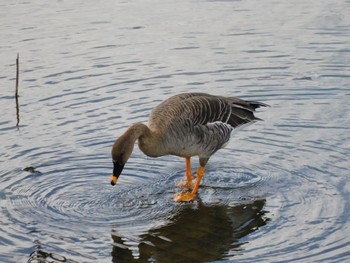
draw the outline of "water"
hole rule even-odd
[[[7,262],[112,262],[290,262],[345,262],[350,260],[349,185],[350,123],[350,1],[344,1],[160,1],[68,1],[0,2],[1,52],[0,135],[0,262]],[[257,100],[272,105],[256,114],[265,121],[257,123],[237,133],[228,147],[219,152],[210,160],[197,201],[187,204],[172,202],[172,195],[181,190],[175,185],[184,175],[184,160],[176,157],[148,158],[136,148],[115,188],[109,184],[112,168],[110,149],[115,139],[133,122],[146,122],[151,109],[170,95],[191,91],[198,91]],[[15,60],[18,51],[20,55],[19,124],[16,128],[15,79]],[[195,158],[192,166],[199,167]]]

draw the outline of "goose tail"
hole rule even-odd
[[[254,108],[254,110],[261,107],[270,107],[270,105],[260,102],[254,101],[247,101],[248,104],[253,108]]]

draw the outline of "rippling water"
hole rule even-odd
[[[0,135],[0,262],[63,262],[219,262],[223,261],[256,262],[345,262],[350,260],[350,186],[349,182],[350,126],[350,1],[344,1],[181,1],[77,1],[73,3],[64,1],[0,2],[1,52]],[[168,156],[155,159],[146,157],[136,148],[116,187],[108,185],[112,169],[110,150],[114,140],[133,122],[146,122],[151,109],[171,95],[191,90],[258,100],[272,105],[256,114],[264,120],[237,133],[228,147],[218,152],[209,162],[198,200],[189,204],[174,203],[171,196],[179,190],[175,185],[184,175],[184,159]],[[18,128],[14,94],[17,51],[20,55],[19,122]]]

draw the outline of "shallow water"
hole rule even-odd
[[[350,1],[345,1],[216,1],[122,1],[68,2],[62,1],[0,2],[1,52],[0,135],[0,262],[36,262],[40,260],[76,262],[211,262],[231,261],[248,262],[345,262],[350,260],[349,185],[350,123]],[[117,185],[113,188],[109,183],[112,168],[110,150],[114,140],[133,122],[146,122],[151,109],[170,95],[190,91],[205,92],[261,101],[272,106],[256,113],[264,120],[237,132],[229,145],[211,158],[196,201],[188,204],[174,203],[172,195],[181,190],[175,185],[184,175],[184,159],[168,156],[155,159],[144,156],[136,147]],[[15,79],[15,59],[20,52],[19,127],[16,126]],[[198,167],[197,160],[193,157],[193,168]]]

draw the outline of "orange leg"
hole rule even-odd
[[[195,185],[192,191],[193,192],[184,192],[175,194],[174,199],[175,201],[179,202],[183,202],[192,201],[195,197],[199,187],[201,180],[204,175],[205,168],[202,166],[200,166],[197,171],[197,177]]]
[[[188,183],[192,182],[193,178],[193,176],[191,168],[191,157],[186,157],[186,179]]]
[[[185,158],[186,162],[186,173],[185,171],[186,180],[181,180],[178,184],[179,187],[184,188],[189,188],[187,189],[194,187],[194,184],[193,179],[194,179],[191,168],[191,157],[187,157]]]
[[[197,192],[201,181],[203,176],[204,176],[205,168],[201,166],[200,166],[197,171],[197,179],[194,187],[191,193],[193,195],[195,195]]]

